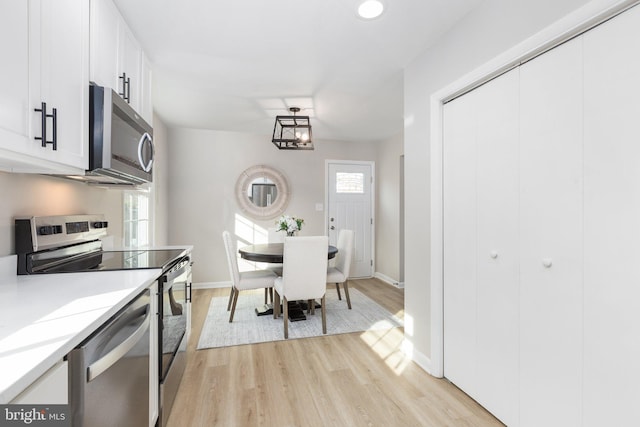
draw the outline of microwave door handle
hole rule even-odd
[[[149,327],[150,321],[150,310],[148,308],[144,320],[142,323],[135,331],[120,344],[104,356],[87,367],[87,382],[91,382],[118,361],[134,347],[143,337]]]
[[[148,173],[151,171],[153,162],[154,152],[154,147],[152,139],[150,135],[145,132],[142,136],[139,142],[138,149],[138,159],[141,166],[144,171]],[[144,145],[147,140],[151,146],[151,157],[146,165],[143,159],[143,151]]]

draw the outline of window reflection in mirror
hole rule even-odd
[[[269,206],[276,201],[277,195],[277,188],[275,183],[266,177],[261,177],[253,180],[247,188],[247,196],[254,205],[258,207],[264,207]]]

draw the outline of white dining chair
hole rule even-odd
[[[306,236],[302,237],[285,237],[283,257],[283,274],[274,281],[274,319],[280,316],[280,302],[282,298],[282,312],[284,319],[284,338],[288,339],[288,301],[305,300],[310,302],[311,306],[315,306],[315,299],[321,299],[322,323],[322,332],[326,335],[326,306],[325,302],[328,240],[327,236]]]
[[[284,238],[287,234],[283,231],[279,231],[275,228],[268,228],[268,243],[284,243]],[[277,264],[269,263],[265,268],[274,272],[276,275],[281,276],[282,274],[282,264]]]
[[[327,269],[327,283],[335,283],[336,288],[339,300],[341,300],[340,285],[342,283],[344,288],[348,309],[352,309],[349,292],[348,283],[354,250],[355,244],[355,231],[342,228],[339,233],[337,245],[338,253],[336,254],[334,266]]]
[[[260,270],[243,272],[239,272],[235,247],[232,241],[230,233],[225,230],[222,234],[227,257],[229,271],[231,276],[232,284],[231,292],[229,298],[227,311],[231,310],[229,320],[230,324],[233,320],[239,292],[243,290],[251,290],[265,288],[273,288],[274,282],[277,276],[273,271],[267,270]]]

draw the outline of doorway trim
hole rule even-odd
[[[371,241],[372,277],[374,277],[376,272],[376,254],[375,250],[376,246],[376,234],[375,232],[377,224],[375,215],[376,211],[376,197],[375,199],[376,188],[375,161],[340,160],[325,159],[325,181],[324,224],[325,235],[328,236],[329,226],[328,216],[329,202],[329,164],[352,165],[368,165],[371,169],[371,216],[373,223],[371,229]]]
[[[431,95],[430,100],[431,123],[430,138],[430,171],[431,184],[430,188],[431,218],[430,228],[431,232],[430,246],[431,250],[430,294],[431,298],[431,351],[430,358],[414,357],[416,362],[425,361],[423,368],[436,377],[444,377],[444,255],[443,172],[443,132],[444,104],[476,88],[494,78],[528,61],[638,4],[640,0],[593,0],[552,24],[493,59]]]

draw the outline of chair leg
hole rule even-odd
[[[274,291],[273,287],[269,287],[271,288],[267,288],[269,289],[269,293],[270,301],[272,304],[274,301]]]
[[[338,299],[341,300],[341,295],[339,283],[337,283],[335,284],[338,296]]]
[[[323,295],[321,302],[322,322],[322,326],[323,334],[327,334],[326,321],[326,306],[325,302],[326,298],[326,295]]]
[[[264,288],[264,304],[267,304],[268,302],[268,288]]]
[[[237,289],[234,295],[231,311],[229,321],[230,324],[233,320],[233,319],[236,307],[238,297],[239,293],[239,289],[238,291]]]
[[[229,311],[231,307],[231,305],[235,291],[235,288],[232,284],[231,291],[229,297],[227,309],[227,311]]]
[[[288,340],[288,302],[286,297],[283,297],[283,307],[284,327],[284,338]]]
[[[348,284],[348,280],[345,280],[344,284],[343,284],[347,302],[348,308],[348,309],[352,309],[352,307],[350,299]]]
[[[279,317],[280,313],[280,297],[278,293],[274,292],[273,312],[273,318],[276,319]]]
[[[316,302],[315,299],[311,299],[313,300],[309,300],[309,306],[308,306],[312,315],[315,315],[315,306]]]

